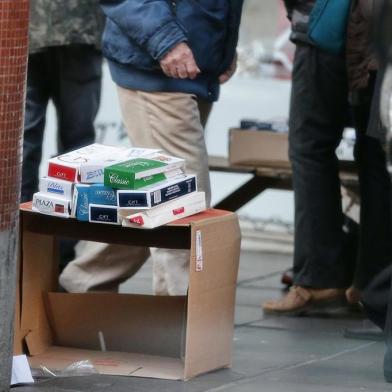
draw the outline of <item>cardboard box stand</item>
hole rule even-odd
[[[31,367],[43,365],[51,369],[62,369],[77,361],[90,359],[101,374],[106,374],[174,379],[189,379],[197,375],[231,365],[235,295],[240,249],[240,233],[237,216],[232,213],[216,210],[211,210],[153,230],[128,229],[120,226],[93,224],[34,213],[27,203],[21,210],[20,273],[20,299],[15,335],[15,348],[26,347]],[[71,294],[57,293],[57,240],[58,236],[128,245],[151,246],[176,249],[190,249],[190,264],[189,287],[187,296],[169,297],[105,293]],[[99,334],[104,337],[107,352],[100,351]]]
[[[290,167],[290,163],[288,153],[288,134],[268,131],[252,130],[230,129],[229,138],[229,161],[231,165],[272,166],[286,168]]]

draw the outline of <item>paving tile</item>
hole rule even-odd
[[[280,271],[272,273],[268,275],[262,277],[258,277],[254,279],[245,280],[238,283],[239,287],[244,287],[256,289],[260,289],[262,288],[267,289],[271,289],[280,290],[283,292],[287,291],[287,286],[281,283],[282,274],[284,270],[280,270]]]
[[[265,370],[262,375],[245,379],[226,385],[225,391],[241,392],[264,391],[273,392],[277,391],[308,392],[340,391],[344,392],[355,391],[390,391],[392,387],[384,382],[382,371],[382,363],[384,348],[383,343],[364,342],[358,346],[337,345],[335,340],[330,354],[318,344],[314,345],[313,352],[309,358],[290,365],[280,361],[281,366]],[[332,340],[319,339],[324,347],[329,346]],[[312,342],[308,341],[307,346]],[[316,349],[318,353],[314,354]]]
[[[391,386],[386,384],[381,385],[375,389],[374,389],[373,385],[368,387],[362,387],[359,389],[355,387],[345,386],[333,386],[315,385],[310,385],[303,381],[298,383],[294,383],[282,381],[267,381],[261,378],[246,384],[241,384],[219,390],[221,391],[234,392],[360,392],[391,392]]]
[[[268,276],[275,273],[275,274],[285,270],[292,265],[292,256],[276,254],[265,254],[258,252],[251,252],[242,252],[241,254],[239,274],[239,284],[250,283],[255,280]]]
[[[261,311],[261,304],[265,301],[269,299],[276,299],[281,297],[285,293],[279,288],[267,288],[267,289],[255,287],[243,287],[239,286],[237,289],[236,298],[236,306],[247,306],[256,307]]]
[[[392,387],[387,385],[384,381],[382,370],[382,364],[384,352],[384,343],[364,342],[357,350],[351,351],[342,350],[340,354],[334,356],[326,357],[319,361],[315,361],[305,365],[293,368],[280,372],[268,374],[263,378],[271,382],[284,382],[290,385],[305,384],[309,389],[312,385],[314,390],[318,390],[319,386],[333,388],[340,391],[342,389],[361,391],[378,391],[391,390]]]
[[[260,306],[236,306],[235,313],[235,326],[252,323],[256,322],[261,321],[262,317],[262,312]]]
[[[318,317],[297,317],[275,316],[266,315],[259,321],[251,323],[250,326],[255,327],[285,330],[296,331],[316,331],[321,334],[331,334],[343,336],[344,330],[347,328],[365,328],[371,326],[370,322],[363,318],[363,314],[351,314],[344,310],[339,311],[337,309],[334,316],[330,313],[318,314]]]
[[[275,370],[296,364],[314,360],[361,346],[363,342],[344,338],[343,336],[336,335],[320,334],[317,330],[300,332],[296,331],[246,327],[236,328],[235,335],[235,341],[233,359],[233,370],[237,373],[249,376],[253,376],[268,371]]]
[[[58,378],[35,384],[34,386],[22,387],[15,389],[15,392],[107,392],[111,391],[118,392],[150,392],[154,391],[165,392],[202,392],[217,388],[226,384],[230,384],[243,378],[243,376],[235,373],[229,369],[224,369],[194,379],[186,382],[180,381],[168,381],[164,380],[130,377],[96,376],[65,378]]]

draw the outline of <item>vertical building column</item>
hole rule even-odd
[[[16,280],[16,263],[18,231],[20,188],[25,92],[28,51],[28,30],[29,0],[0,0],[0,392],[9,391],[11,369]]]

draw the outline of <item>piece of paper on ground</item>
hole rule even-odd
[[[14,356],[13,358],[12,373],[11,385],[31,383],[34,383],[31,372],[30,368],[26,355],[22,355],[18,356]]]

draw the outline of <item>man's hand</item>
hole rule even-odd
[[[220,85],[221,84],[223,84],[230,80],[231,78],[235,73],[237,69],[237,64],[238,58],[237,53],[231,65],[228,70],[223,73],[219,78]]]
[[[160,65],[164,73],[169,77],[179,79],[195,79],[200,72],[201,72],[197,65],[192,52],[188,45],[184,42],[177,45],[168,52],[160,61]]]

